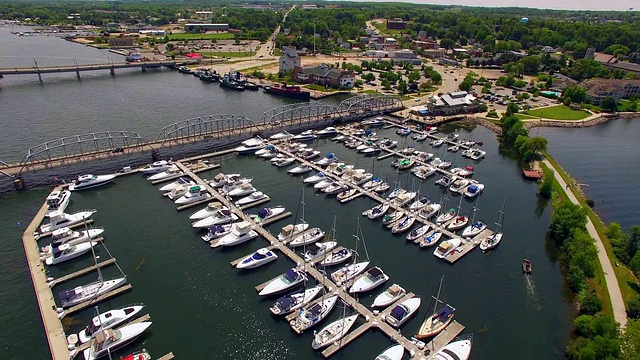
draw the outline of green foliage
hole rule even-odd
[[[525,81],[521,80],[515,80],[512,86],[517,88],[522,89],[526,87],[527,85],[527,83]]]
[[[624,233],[621,227],[618,223],[614,222],[607,227],[606,231],[606,235],[608,239],[612,246],[614,254],[618,260],[619,260],[627,265],[633,257],[637,249],[634,244],[632,247],[629,235]]]
[[[624,330],[620,336],[621,348],[621,360],[640,360],[640,320],[629,320]]]
[[[573,65],[568,72],[567,75],[577,80],[583,80],[592,78],[597,77],[608,77],[609,71],[601,63],[595,60],[591,59],[580,59],[573,62]]]
[[[635,319],[640,319],[640,295],[636,295],[626,303],[626,310],[628,317]]]
[[[511,102],[507,105],[505,115],[508,116],[510,116],[519,112],[520,108],[519,107],[516,103]]]
[[[576,85],[566,87],[563,91],[562,94],[563,101],[566,106],[572,103],[576,103],[580,104],[586,100],[586,90],[582,86]]]
[[[574,230],[581,230],[585,229],[587,221],[586,211],[581,207],[567,200],[566,200],[555,207],[552,217],[550,228],[551,235],[559,244],[563,244],[571,235]]]
[[[608,96],[610,97],[605,97],[602,101],[600,105],[603,110],[606,111],[611,112],[615,112],[615,110],[618,104],[616,99],[612,97]]]
[[[547,167],[543,167],[543,172],[542,181],[540,185],[539,190],[540,195],[546,198],[551,198],[553,190],[554,174],[553,170]]]
[[[464,79],[459,85],[459,89],[462,91],[470,91],[474,83],[474,79],[472,74],[470,73],[466,75]]]
[[[449,38],[444,38],[440,40],[440,46],[446,49],[453,49],[455,46],[455,41]]]
[[[362,76],[361,76],[363,80],[370,82],[375,81],[376,77],[375,74],[370,72],[370,73],[363,74]]]
[[[503,118],[502,123],[503,127],[502,142],[503,146],[507,146],[508,147],[513,146],[517,138],[522,135],[525,136],[527,135],[527,131],[524,127],[523,122],[515,116],[511,115]]]
[[[593,288],[589,288],[579,294],[580,310],[582,314],[590,315],[594,315],[602,310],[602,301],[598,297],[594,289]]]
[[[571,360],[584,360],[591,359],[595,360],[606,359],[617,359],[620,355],[620,345],[618,324],[609,316],[605,315],[592,316],[588,315],[580,315],[574,321],[576,332],[579,336],[570,343],[567,348],[567,357]]]
[[[629,264],[629,267],[632,271],[637,277],[640,277],[640,251],[637,251],[633,258],[632,259]]]
[[[487,113],[487,117],[492,118],[498,118],[499,116],[496,111],[497,110],[493,109],[491,110]]]
[[[488,106],[484,103],[480,105],[478,109],[479,112],[484,112],[488,111]]]
[[[518,151],[523,161],[528,162],[533,160],[537,157],[539,153],[546,151],[547,147],[547,139],[543,137],[536,137],[530,138],[525,135],[521,135],[516,138],[516,140],[514,144],[514,148]]]
[[[382,80],[382,85],[385,90],[390,90],[391,88],[391,84],[389,80],[385,78],[385,79]]]

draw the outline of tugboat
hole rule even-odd
[[[522,265],[523,269],[523,272],[526,274],[531,274],[532,272],[532,264],[530,260],[528,259],[523,259]]]
[[[271,86],[264,87],[264,92],[267,93],[287,97],[305,100],[310,100],[310,91],[303,91],[300,86],[296,85],[289,85],[284,83],[282,84],[275,84]]]
[[[244,91],[245,90],[245,86],[238,80],[239,76],[239,74],[235,72],[232,71],[227,74],[225,74],[221,81],[221,86],[234,90],[240,91]]]

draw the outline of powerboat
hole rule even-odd
[[[83,355],[85,360],[93,360],[112,352],[132,342],[140,335],[151,326],[152,322],[142,322],[138,323],[126,325],[117,329],[110,329],[97,333],[94,341],[90,347],[84,351]]]
[[[254,221],[259,224],[263,223],[265,221],[275,217],[285,212],[285,207],[280,205],[278,206],[270,207],[266,207],[260,210],[257,215],[254,216]]]
[[[326,194],[330,195],[334,195],[350,188],[346,184],[339,182],[335,181],[337,182],[334,182],[328,186],[322,189],[322,191]]]
[[[376,360],[402,360],[405,350],[403,345],[395,345],[386,349],[380,354],[374,359]]]
[[[225,209],[229,209],[221,203],[219,202],[209,202],[206,207],[191,214],[189,217],[190,220],[199,220],[214,215],[218,210]]]
[[[312,342],[312,349],[317,350],[327,346],[339,340],[347,334],[358,318],[359,314],[349,316],[339,319],[333,322],[314,334],[314,338]]]
[[[307,150],[299,154],[299,156],[308,161],[317,157],[320,155],[320,151],[319,150],[305,149]]]
[[[484,188],[484,184],[476,183],[478,184],[469,185],[466,189],[464,193],[464,196],[471,198],[473,198],[477,196],[482,193]]]
[[[373,267],[365,272],[357,278],[349,289],[349,293],[357,293],[366,292],[371,290],[389,280],[389,276],[384,273],[381,268],[377,267]]]
[[[273,165],[277,167],[284,167],[289,165],[295,162],[297,158],[291,157],[278,157],[271,159],[272,166]]]
[[[440,204],[432,203],[427,205],[418,211],[418,216],[419,216],[424,219],[427,220],[433,216],[440,210],[441,206]]]
[[[334,180],[331,178],[328,177],[314,184],[314,189],[318,190],[322,190],[334,184]]]
[[[150,164],[139,170],[141,173],[146,174],[153,174],[161,172],[166,170],[174,166],[171,162],[164,160],[159,160],[161,161],[156,161],[151,164]]]
[[[466,167],[458,172],[457,175],[465,177],[469,177],[473,175],[474,171],[474,170],[473,166],[466,166]]]
[[[398,328],[401,326],[417,311],[421,304],[421,298],[417,297],[405,300],[401,303],[393,308],[389,315],[385,317],[386,322],[393,327]]]
[[[379,142],[378,145],[381,147],[388,149],[392,149],[396,147],[397,147],[398,141],[387,138],[385,138]]]
[[[284,273],[278,277],[267,284],[258,294],[264,296],[281,292],[286,290],[306,280],[307,278],[306,274],[302,271],[294,268],[288,270]]]
[[[181,177],[175,181],[165,185],[159,188],[159,190],[165,192],[169,192],[178,187],[183,186],[187,187],[190,186],[195,185],[195,183],[190,177],[184,176],[185,177]]]
[[[398,196],[407,192],[405,189],[400,188],[396,188],[387,196],[387,200],[390,200]]]
[[[247,181],[243,181],[243,182],[233,187],[233,188],[226,192],[226,195],[233,197],[236,197],[248,195],[253,193],[256,192],[255,186],[254,188],[251,183]]]
[[[288,170],[287,172],[294,175],[307,173],[308,172],[312,170],[312,168],[308,165],[303,165],[305,164],[301,165],[300,165]]]
[[[70,289],[64,290],[58,293],[62,309],[63,308],[68,308],[83,302],[94,299],[103,294],[112,291],[125,284],[127,279],[125,275],[124,277],[107,280],[98,279],[97,281]]]
[[[208,228],[215,225],[220,225],[232,222],[238,220],[237,215],[227,208],[223,208],[216,210],[214,214],[198,220],[192,223],[192,228]]]
[[[365,262],[355,263],[347,265],[331,273],[331,277],[334,282],[339,285],[343,284],[351,279],[356,277],[364,271],[365,271],[370,262],[366,260]]]
[[[446,175],[441,178],[437,180],[436,180],[435,184],[442,186],[446,188],[450,187],[455,180],[457,178],[454,176],[450,176]]]
[[[76,244],[63,244],[58,246],[50,245],[44,248],[40,256],[44,257],[44,263],[49,266],[58,264],[78,257],[90,251],[92,247],[96,245],[97,241],[87,241]]]
[[[315,162],[316,165],[321,166],[326,166],[332,163],[335,163],[339,161],[339,159],[333,154],[335,153],[327,153],[325,157]]]
[[[255,152],[254,155],[261,157],[265,154],[269,152],[276,152],[277,155],[276,148],[274,145],[269,144],[260,149]]]
[[[485,151],[477,149],[473,149],[473,150],[469,156],[472,160],[479,160],[485,157],[486,153]]]
[[[269,196],[259,191],[254,191],[248,196],[242,198],[235,202],[236,206],[240,207],[265,199],[270,199]]]
[[[383,292],[376,297],[373,302],[372,307],[376,308],[376,307],[380,308],[389,306],[397,300],[406,294],[406,290],[397,284],[393,284]]]
[[[484,222],[480,221],[476,221],[471,225],[469,226],[464,229],[461,236],[464,238],[470,238],[474,237],[487,228],[487,226]]]
[[[405,192],[399,194],[393,198],[389,201],[399,207],[403,207],[404,206],[410,202],[417,196],[417,192]]]
[[[382,117],[375,117],[377,118],[372,118],[364,121],[361,123],[362,125],[371,126],[369,127],[381,126],[385,124],[384,118]]]
[[[305,183],[311,184],[315,184],[327,178],[327,176],[326,174],[322,172],[321,172],[316,173],[316,174],[306,178],[302,181]]]
[[[189,188],[187,192],[181,197],[174,201],[175,204],[181,205],[188,204],[196,202],[207,199],[211,196],[204,187],[198,186],[200,185],[196,185]]]
[[[368,147],[361,151],[365,155],[373,155],[382,152],[382,150],[379,146],[375,145]]]
[[[459,178],[454,181],[449,187],[450,192],[459,193],[467,187],[469,183],[469,180],[464,178]]]
[[[431,142],[430,143],[431,146],[434,147],[438,147],[444,144],[444,139],[438,139]]]
[[[276,260],[278,257],[274,252],[266,248],[261,248],[256,251],[252,254],[247,256],[238,262],[235,268],[242,269],[252,269],[263,265]]]
[[[407,136],[411,133],[411,129],[407,128],[400,128],[396,130],[396,134],[402,136]]]
[[[439,258],[444,258],[448,255],[456,250],[462,243],[462,239],[456,237],[442,242],[434,251],[433,255]]]
[[[372,189],[374,192],[379,193],[383,193],[390,189],[390,185],[388,183],[384,182],[383,183],[379,185]]]
[[[313,259],[323,255],[329,252],[334,249],[337,245],[337,241],[327,241],[325,242],[316,242],[310,245],[310,249],[303,254],[305,261],[310,261]]]
[[[201,238],[205,241],[209,242],[227,234],[230,232],[233,225],[231,224],[225,224],[223,225],[214,225],[210,227],[209,228],[207,234],[203,235]]]
[[[447,345],[439,351],[434,355],[434,359],[441,360],[468,360],[470,356],[472,345],[471,340],[459,340],[451,343]]]
[[[454,145],[447,147],[447,151],[454,152],[455,152],[459,151],[460,147],[459,145]]]
[[[412,155],[413,159],[421,163],[426,163],[432,158],[433,158],[434,155],[435,154],[422,151],[415,151]]]
[[[416,216],[407,216],[405,220],[395,223],[391,230],[393,234],[394,233],[401,233],[407,230],[413,225],[416,220]]]
[[[337,133],[337,131],[335,127],[326,127],[326,128],[315,132],[316,135],[320,137],[324,137],[335,136]]]
[[[412,137],[413,140],[417,142],[421,142],[426,140],[428,136],[426,133],[415,133]]]
[[[121,359],[123,360],[152,360],[152,358],[148,351],[144,349],[141,349],[143,350],[127,355]]]
[[[275,315],[284,315],[295,311],[301,308],[316,298],[323,289],[323,285],[317,285],[317,286],[310,288],[304,290],[293,294],[278,298],[274,304],[270,308],[271,313]]]
[[[55,244],[70,244],[70,245],[82,243],[92,239],[96,238],[104,232],[104,229],[98,228],[84,230],[78,231],[74,231],[66,227],[62,227],[52,232],[52,243]]]
[[[320,262],[320,266],[329,266],[336,265],[342,263],[347,260],[353,255],[353,251],[349,249],[341,249],[331,253],[324,259]]]
[[[376,177],[363,184],[362,187],[365,189],[372,189],[378,186],[383,183],[383,180],[381,178],[377,177]]]
[[[241,146],[235,148],[234,151],[241,155],[246,154],[252,154],[264,147],[264,142],[265,141],[260,138],[251,138],[253,139],[246,140],[243,142]]]
[[[257,237],[258,233],[252,229],[251,224],[244,222],[235,223],[232,227],[231,231],[227,234],[218,239],[217,246],[232,246],[240,244]]]
[[[405,215],[404,212],[400,211],[396,211],[392,213],[384,216],[382,222],[385,226],[386,225],[392,224],[399,220]]]
[[[58,212],[49,217],[49,223],[41,225],[39,229],[41,234],[54,231],[55,230],[76,225],[81,223],[85,221],[94,214],[97,210],[88,210],[84,211],[80,211],[72,214],[68,214],[63,212]]]
[[[355,184],[355,185],[359,185],[363,184],[367,182],[373,178],[373,174],[369,173],[365,173],[360,172],[356,173],[355,173],[351,179],[351,182]]]
[[[155,181],[160,180],[180,174],[183,174],[182,170],[180,170],[177,166],[173,165],[172,167],[168,168],[169,169],[154,174],[146,178],[150,181]]]
[[[307,142],[308,141],[312,141],[318,138],[318,136],[314,134],[312,130],[307,130],[297,135],[293,136],[293,139],[297,141]]]
[[[103,175],[97,175],[87,174],[85,175],[81,175],[77,177],[73,184],[69,186],[69,191],[78,191],[93,188],[100,186],[105,185],[111,182],[116,176],[115,174]]]
[[[526,274],[531,274],[532,272],[532,264],[530,260],[528,259],[523,259],[522,265],[523,271]]]
[[[468,224],[469,220],[469,217],[460,215],[455,217],[446,225],[446,229],[450,231],[455,231],[460,229],[464,227]]]
[[[319,228],[315,228],[311,229],[298,236],[292,240],[287,244],[291,247],[295,247],[300,246],[311,244],[324,238],[325,232]]]
[[[307,230],[309,226],[309,224],[305,223],[295,224],[297,225],[290,224],[283,227],[278,235],[278,239],[279,241],[283,241],[287,239],[290,239],[299,234]]]
[[[58,213],[61,213],[65,211],[70,201],[71,193],[69,190],[63,190],[59,191],[55,190],[48,195],[46,199],[47,207],[47,211],[45,214],[45,216],[49,217]]]
[[[425,236],[420,239],[419,244],[420,247],[430,247],[436,245],[441,238],[443,234],[435,229],[431,230],[433,231],[428,232]]]
[[[431,226],[427,224],[413,230],[408,234],[407,233],[406,239],[409,241],[413,241],[418,240],[424,236],[430,230]]]
[[[89,341],[102,331],[110,329],[127,322],[131,320],[144,308],[144,304],[139,304],[135,305],[131,305],[108,311],[92,318],[92,319],[87,327],[78,333],[78,339],[81,344]]]
[[[317,324],[321,321],[328,315],[335,305],[338,299],[338,294],[312,302],[303,308],[295,319],[291,320],[290,325],[295,332],[301,333]]]
[[[349,198],[353,196],[358,192],[358,188],[346,188],[346,189],[342,191],[337,194],[337,200],[341,202],[346,202]]]
[[[277,133],[269,137],[270,140],[286,140],[292,138],[294,135],[284,130],[284,131]]]
[[[211,187],[215,188],[219,188],[224,186],[228,184],[229,183],[234,183],[241,178],[241,174],[230,174],[218,173],[209,184]]]
[[[257,155],[262,158],[267,159],[271,159],[276,157],[281,154],[274,148],[271,150],[269,150],[263,153],[260,154],[259,155],[257,151],[256,154]]]

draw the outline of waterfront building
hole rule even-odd
[[[475,96],[464,91],[458,91],[445,94],[438,96],[433,96],[430,100],[428,105],[429,111],[432,115],[439,116],[445,116],[461,114],[466,114],[474,112],[480,107]]]
[[[626,79],[609,79],[597,78],[591,80],[585,81],[582,85],[586,90],[588,98],[591,102],[599,104],[605,97],[612,97],[618,100],[623,99],[627,99],[633,95],[640,96],[640,80]]]
[[[299,66],[294,68],[294,77],[298,82],[305,83],[309,83],[327,86],[350,88],[355,87],[355,75],[351,72],[329,67],[326,63],[321,65],[308,67],[301,67]]]
[[[299,55],[295,46],[282,46],[283,53],[280,58],[279,63],[279,70],[281,71],[288,72],[292,70],[296,67],[301,67],[301,59]]]

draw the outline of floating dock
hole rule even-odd
[[[132,284],[126,284],[110,292],[101,295],[96,298],[89,300],[71,307],[63,311],[59,316],[60,319],[64,318],[67,315],[69,315],[84,309],[92,306],[103,301],[132,289]]]
[[[68,274],[56,279],[49,281],[49,287],[53,287],[61,283],[75,278],[81,276],[108,265],[114,264],[116,261],[115,257],[110,259],[106,260],[95,265],[90,266],[81,270]],[[96,239],[92,241],[98,241]]]
[[[486,229],[472,239],[463,239],[462,245],[458,247],[458,249],[454,250],[452,254],[447,254],[444,258],[446,261],[452,264],[467,254],[478,246],[484,238],[491,236],[494,233],[490,230]]]

